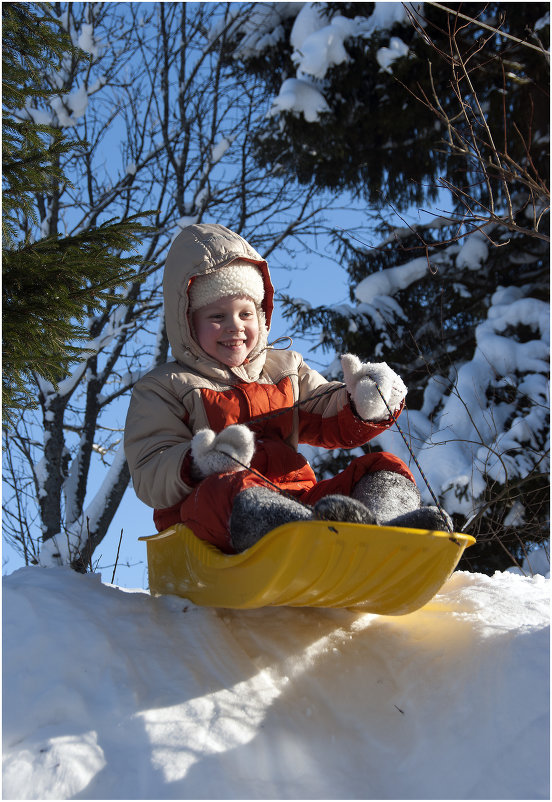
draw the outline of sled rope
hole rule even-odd
[[[444,523],[451,534],[454,531],[452,527],[448,522],[444,510],[432,488],[430,483],[413,451],[393,412],[390,408],[381,391],[376,381],[371,376],[370,378],[374,383],[379,394],[395,424],[404,442],[434,501],[438,509]]]
[[[448,531],[453,534],[453,528],[448,522],[444,510],[430,484],[404,433],[399,424],[397,418],[389,406],[376,381],[370,376],[387,410],[402,438],[435,504]],[[346,387],[345,383],[339,383],[308,399],[295,402],[292,406],[257,417],[254,422],[274,418],[288,413],[292,410],[312,401]],[[304,503],[284,490],[251,467],[243,463],[233,455],[218,449],[222,453],[230,457],[243,468],[262,480],[282,495],[296,502],[312,512],[312,507]]]
[[[242,462],[235,456],[219,448],[218,452],[224,454],[232,459],[243,468],[258,478],[271,487],[280,494],[302,506],[310,512],[313,513],[313,506],[306,504],[277,485],[255,469]]]

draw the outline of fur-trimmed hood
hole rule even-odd
[[[270,328],[274,290],[271,282],[267,263],[253,247],[239,235],[219,224],[194,224],[183,229],[171,245],[166,261],[163,283],[165,314],[167,333],[174,359],[181,364],[205,375],[233,384],[237,381],[255,382],[261,374],[266,357],[266,335],[260,341],[245,364],[236,368],[228,368],[209,356],[194,339],[189,318],[190,307],[189,288],[196,277],[224,268],[237,259],[249,261],[261,270],[265,291],[262,307],[266,324],[266,334]]]

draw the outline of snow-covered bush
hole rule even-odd
[[[546,243],[495,231],[495,237],[503,237],[502,247],[487,245],[482,250],[479,232],[460,243],[430,247],[426,256],[400,262],[415,245],[415,233],[358,255],[349,272],[369,272],[354,288],[354,301],[346,307],[309,309],[310,325],[318,324],[323,332],[322,341],[326,349],[335,348],[337,352],[352,351],[369,360],[376,358],[391,364],[408,385],[407,408],[399,420],[408,444],[394,426],[370,444],[398,454],[411,466],[427,503],[431,503],[431,496],[409,450],[410,446],[433,490],[455,520],[455,525],[479,537],[478,548],[465,554],[474,566],[491,570],[523,557],[532,545],[548,538],[549,412],[549,303],[547,295],[548,249]],[[330,475],[348,459],[344,454],[316,458],[317,470]],[[299,302],[290,301],[289,314],[308,326]],[[329,375],[339,376],[339,363],[336,359]]]

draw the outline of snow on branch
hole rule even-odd
[[[275,116],[285,111],[303,116],[307,122],[318,122],[321,115],[330,110],[324,94],[324,80],[329,70],[351,60],[344,43],[349,39],[356,37],[368,39],[377,31],[386,31],[398,23],[404,23],[412,16],[418,17],[421,3],[376,2],[372,13],[369,17],[357,16],[349,19],[338,13],[332,16],[327,3],[305,3],[300,7],[291,31],[292,60],[296,68],[296,76],[286,78],[273,102],[268,117]],[[247,58],[278,42],[282,35],[275,9],[265,9],[255,32],[248,32],[236,50],[235,58]],[[398,36],[390,38],[389,46],[378,49],[374,66],[390,73],[394,61],[407,55],[410,49]]]
[[[517,477],[526,477],[538,466],[539,472],[546,472],[549,464],[548,427],[549,386],[547,378],[549,362],[549,304],[526,296],[519,287],[500,288],[493,296],[486,320],[475,328],[476,345],[472,358],[457,369],[451,382],[436,376],[426,390],[426,402],[420,412],[406,412],[407,428],[423,434],[423,443],[418,443],[417,456],[430,483],[445,501],[446,510],[470,517],[477,510],[484,495],[487,477],[503,484]],[[400,452],[409,460],[396,432],[390,430],[377,438],[383,447]],[[505,330],[523,326],[533,331],[534,339],[519,343],[513,336],[504,336]],[[516,392],[511,401],[495,401],[495,390],[510,387]],[[524,396],[528,403],[520,405],[516,400]]]

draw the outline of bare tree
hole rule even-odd
[[[248,16],[251,4],[169,3],[67,3],[54,6],[73,38],[91,57],[87,60],[68,56],[63,70],[43,77],[49,86],[58,90],[46,107],[26,109],[33,118],[48,116],[50,123],[72,135],[79,150],[64,155],[63,174],[69,176],[73,186],[54,182],[49,192],[35,197],[42,228],[35,237],[80,231],[116,217],[122,220],[149,209],[156,232],[142,243],[142,255],[149,266],[136,281],[87,321],[86,355],[57,388],[36,376],[37,412],[24,411],[11,434],[5,436],[4,534],[27,562],[66,562],[83,571],[106,534],[130,480],[122,446],[122,428],[129,390],[143,373],[167,359],[168,346],[162,314],[161,282],[163,261],[170,243],[183,225],[214,219],[243,234],[265,257],[290,243],[298,250],[304,236],[319,229],[323,201],[313,202],[313,187],[298,186],[254,165],[252,139],[266,112],[268,100],[263,87],[252,77],[235,77],[227,67],[229,53],[225,34]],[[90,486],[99,465],[103,476],[99,489]]]
[[[536,34],[532,34],[533,42],[524,41],[501,30],[504,20],[498,18],[492,26],[438,3],[430,3],[443,11],[443,29],[411,12],[410,17],[418,33],[450,71],[450,91],[446,99],[440,96],[434,80],[431,59],[428,63],[430,94],[419,84],[415,98],[432,112],[445,133],[443,148],[461,167],[462,181],[448,174],[438,178],[439,187],[449,191],[455,210],[450,220],[463,228],[467,234],[479,229],[495,245],[491,232],[499,228],[549,242],[550,189],[548,183],[547,139],[542,136],[543,113],[548,106],[549,98],[540,95],[526,63],[529,58],[541,64],[540,70],[548,71],[550,55]],[[490,114],[490,100],[486,91],[489,70],[502,76],[500,114]],[[525,95],[526,104],[522,116],[514,112],[512,86],[518,95]],[[502,36],[509,45],[501,49],[495,43]],[[526,86],[526,93],[519,93],[519,86]]]

